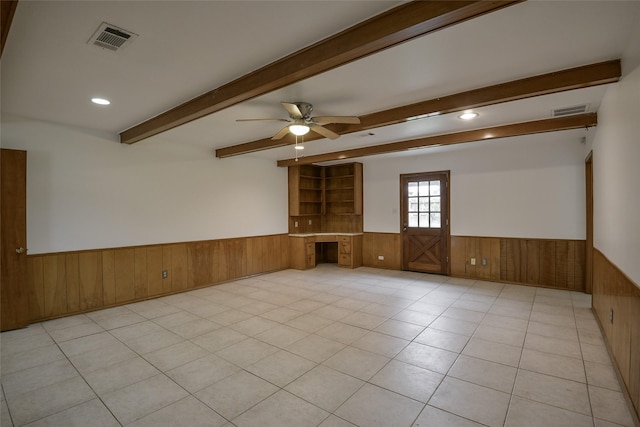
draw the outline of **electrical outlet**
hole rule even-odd
[[[473,266],[477,265],[476,264],[476,258],[471,258],[470,260],[470,264]]]
[[[309,219],[308,224],[311,225],[312,225],[312,221],[313,220]]]
[[[384,256],[383,255],[379,255],[378,258],[378,260],[382,261],[384,260]]]
[[[482,258],[481,265],[483,266],[487,266],[488,262],[489,261],[485,258]]]
[[[610,317],[609,315],[610,323],[614,324],[613,323],[614,316],[614,312],[613,308],[610,308]]]
[[[298,228],[298,221],[294,221],[294,228]]]
[[[162,279],[167,279],[168,277],[168,270],[162,270]]]

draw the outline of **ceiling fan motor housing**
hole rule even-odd
[[[304,102],[296,102],[295,104],[298,108],[301,114],[301,117],[297,117],[291,116],[292,119],[301,118],[307,121],[311,119],[311,113],[313,109],[313,108],[312,104]]]

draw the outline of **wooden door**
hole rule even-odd
[[[26,283],[26,151],[1,149],[0,154],[0,265],[0,294],[1,301],[0,330],[4,331],[23,327],[28,325],[28,301]]]
[[[449,171],[401,175],[401,218],[403,265],[403,270],[442,274],[448,274],[449,270],[448,262],[449,240]]]

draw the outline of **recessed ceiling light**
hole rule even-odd
[[[294,149],[295,148],[297,150],[304,150],[304,146],[300,145],[295,145]]]
[[[466,111],[458,117],[461,119],[466,120],[471,120],[479,116],[479,114],[475,112],[471,111]]]
[[[110,101],[106,99],[102,98],[96,98],[98,97],[90,99],[92,102],[99,105],[109,105],[110,103]]]

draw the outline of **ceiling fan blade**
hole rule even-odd
[[[289,128],[290,127],[286,126],[283,128],[270,139],[275,140],[283,139],[282,138],[288,133],[289,133]]]
[[[312,119],[314,123],[322,125],[335,123],[338,124],[360,124],[360,119],[355,116],[319,116],[317,117],[313,117]]]
[[[266,118],[262,119],[236,119],[236,122],[250,122],[269,121],[274,121],[289,122],[289,120],[288,119],[270,118]]]
[[[282,106],[286,109],[290,116],[291,116],[295,118],[301,118],[303,115],[299,108],[296,104],[292,103],[285,102],[281,102]]]
[[[328,129],[316,124],[311,126],[311,130],[327,138],[334,140],[338,138],[339,136],[340,135]]]

